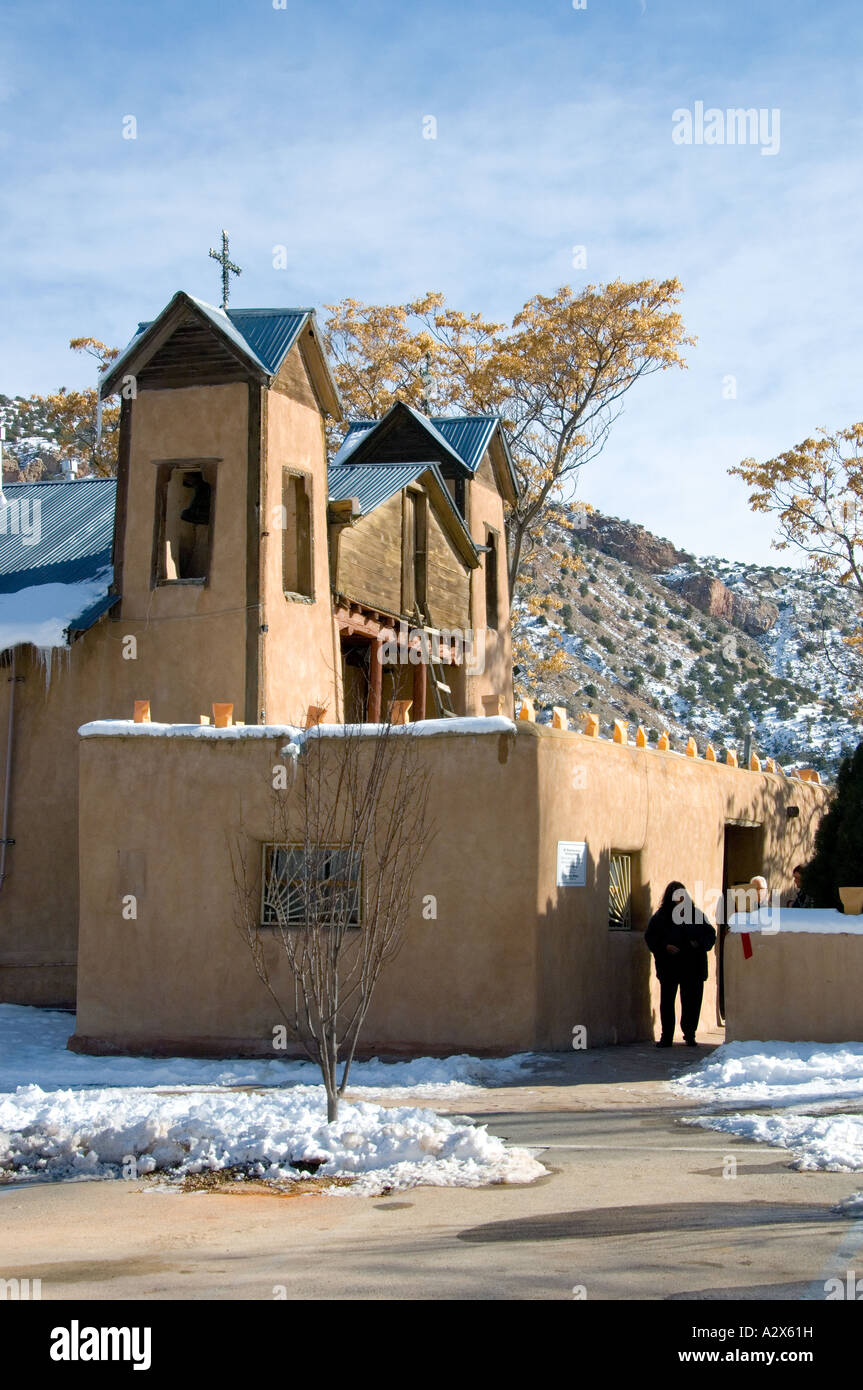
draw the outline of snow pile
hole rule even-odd
[[[863,1115],[814,1115],[788,1112],[781,1114],[738,1114],[687,1119],[686,1123],[717,1131],[727,1132],[789,1150],[795,1155],[791,1167],[801,1171],[812,1170],[845,1172],[863,1170]]]
[[[302,1059],[222,1059],[89,1056],[66,1051],[67,1042],[75,1027],[73,1014],[0,1003],[0,1092],[11,1091],[28,1081],[46,1090],[88,1086],[190,1087],[314,1085],[321,1074],[312,1062]],[[532,1054],[483,1059],[461,1054],[443,1058],[421,1058],[390,1063],[374,1059],[352,1064],[349,1086],[351,1095],[385,1095],[392,1100],[425,1097],[456,1098],[469,1095],[482,1087],[525,1083],[538,1059]]]
[[[863,1191],[858,1190],[843,1199],[830,1209],[836,1214],[850,1217],[854,1219],[863,1218]]]
[[[837,1102],[857,1103],[863,1098],[863,1043],[830,1044],[774,1042],[736,1042],[721,1047],[697,1067],[670,1083],[672,1089],[702,1102],[781,1108],[780,1113],[741,1112],[690,1118],[683,1122],[755,1140],[791,1151],[795,1159],[791,1166],[799,1170],[863,1171],[863,1114],[838,1112]],[[798,1107],[805,1105],[808,1112],[828,1102],[832,1113],[807,1113]]]
[[[529,1054],[487,1061],[465,1055],[387,1063],[376,1060],[354,1064],[349,1100],[341,1103],[339,1121],[327,1126],[325,1097],[316,1066],[306,1060],[92,1057],[68,1052],[65,1045],[75,1023],[71,1013],[0,1004],[0,1182],[24,1179],[108,1178],[164,1172],[173,1180],[199,1171],[241,1167],[252,1176],[300,1181],[313,1170],[322,1176],[357,1177],[349,1191],[362,1194],[415,1185],[461,1186],[531,1182],[546,1171],[525,1149],[511,1149],[485,1129],[419,1108],[386,1106],[352,1099],[358,1094],[385,1094],[388,1101],[412,1097],[468,1095],[480,1086],[520,1082],[535,1059]]]
[[[146,1089],[119,1088],[48,1093],[31,1084],[0,1098],[0,1173],[8,1180],[135,1176],[160,1171],[173,1178],[241,1165],[251,1176],[301,1181],[311,1168],[318,1176],[357,1176],[351,1191],[366,1194],[418,1185],[477,1186],[492,1183],[529,1183],[546,1171],[525,1149],[511,1149],[481,1126],[457,1123],[420,1108],[387,1108],[366,1102],[342,1105],[339,1121],[328,1126],[323,1088],[307,1086],[257,1093],[242,1091],[184,1092],[162,1095]]]
[[[814,1100],[829,1100],[841,1097],[863,1099],[863,1043],[839,1043],[835,1044],[747,1041],[723,1045],[696,1067],[670,1083],[673,1089],[701,1101],[756,1104],[785,1105]]]
[[[66,584],[60,583],[39,584],[11,593],[0,593],[0,652],[22,644],[32,644],[42,650],[66,646],[68,642],[68,626],[108,592],[112,575],[110,568],[89,580]]]

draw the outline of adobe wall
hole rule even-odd
[[[607,928],[609,850],[640,850],[645,884],[636,917],[642,928],[670,878],[720,884],[725,819],[759,819],[764,823],[765,871],[774,887],[788,887],[792,865],[805,856],[825,791],[812,785],[521,723],[509,732],[442,732],[418,740],[419,753],[432,778],[432,803],[437,832],[417,876],[406,938],[399,955],[382,977],[364,1032],[364,1050],[391,1052],[502,1052],[571,1046],[573,1027],[585,1025],[590,1046],[648,1038],[655,1031],[650,959],[639,930],[624,932]],[[272,839],[272,767],[280,763],[286,734],[268,729],[262,738],[231,731],[203,738],[127,732],[86,736],[80,742],[81,904],[77,1044],[82,1050],[269,1051],[273,1028],[280,1021],[234,925],[235,892],[228,845],[237,835],[256,864],[259,843]],[[584,888],[556,887],[557,840],[587,841],[587,880]],[[137,921],[123,920],[121,899],[131,893],[139,900]],[[437,917],[426,921],[422,901],[430,894],[437,900]],[[288,973],[275,940],[271,955],[285,985]],[[712,1023],[714,967],[702,1017]],[[786,821],[785,805],[793,799],[802,807],[798,821]]]
[[[477,544],[485,544],[485,527],[489,526],[497,532],[497,581],[499,625],[497,630],[487,630],[486,625],[486,567],[490,556],[483,555],[483,564],[472,572],[470,604],[472,628],[482,634],[485,644],[483,669],[475,675],[467,674],[466,708],[469,714],[484,715],[483,697],[502,694],[504,698],[499,712],[512,718],[514,711],[512,652],[506,536],[503,503],[496,488],[486,485],[480,476],[470,481],[469,523],[472,536]]]
[[[74,1006],[78,911],[78,728],[89,719],[129,719],[136,699],[150,699],[153,719],[194,721],[216,701],[233,702],[239,718],[244,708],[246,668],[246,462],[248,446],[248,392],[244,383],[225,386],[142,392],[130,404],[128,526],[123,542],[123,601],[67,649],[53,652],[47,673],[33,647],[18,649],[14,741],[9,835],[16,843],[7,850],[8,876],[0,894],[0,1001],[55,1006]],[[151,589],[156,473],[153,459],[219,455],[211,583]],[[0,667],[0,722],[5,756],[10,667]]]
[[[122,545],[122,597],[119,610],[123,633],[135,635],[138,653],[134,662],[136,695],[151,700],[154,718],[170,721],[194,721],[215,700],[232,702],[240,718],[245,707],[246,671],[246,572],[248,421],[248,388],[244,382],[225,385],[142,391],[131,404],[128,480],[125,514],[128,518]],[[157,469],[155,459],[219,457],[213,515],[213,546],[208,584],[151,585]],[[101,705],[92,705],[85,718],[109,717]],[[122,479],[118,487],[118,508],[122,505]]]
[[[262,644],[263,705],[268,723],[305,723],[309,705],[326,707],[328,721],[341,718],[341,668],[338,636],[332,610],[328,551],[326,459],[323,426],[318,407],[273,389],[267,393],[266,450],[262,481],[263,507],[261,554],[262,587],[261,621],[268,629]],[[282,472],[284,466],[305,474],[311,481],[313,598],[286,597],[283,585]],[[299,357],[294,372],[305,372],[296,347],[291,352]]]
[[[740,932],[730,932],[726,944],[727,1009],[727,1041],[762,1040],[832,1042],[863,1041],[863,936],[839,932],[827,934],[781,931],[781,913],[777,934],[754,931],[750,935],[752,955],[745,959]]]
[[[519,723],[520,735],[538,739],[540,892],[537,903],[540,969],[537,1014],[542,1046],[564,1048],[574,1025],[584,1024],[593,1043],[631,1041],[654,1034],[658,1020],[658,985],[641,935],[668,882],[682,880],[695,896],[699,882],[705,895],[697,903],[714,916],[713,892],[722,890],[725,825],[735,820],[763,825],[763,871],[772,889],[790,890],[794,864],[808,858],[826,792],[821,787],[777,774],[757,773],[674,753],[620,745],[561,730]],[[607,929],[609,855],[613,851],[640,855],[640,888],[634,899],[634,931],[628,932]],[[555,850],[558,840],[587,841],[587,887],[555,889]],[[701,1017],[702,1026],[716,1025],[716,954],[711,955]],[[800,817],[788,820],[785,807],[798,804]]]
[[[113,656],[115,650],[102,641],[97,650],[78,642],[68,652],[54,653],[50,668],[43,667],[33,647],[21,649],[16,654],[15,706],[9,834],[16,842],[7,849],[7,876],[0,892],[0,1002],[73,1007],[75,998],[78,900],[77,845],[78,753],[77,727],[94,708],[111,712],[111,702],[103,697],[112,688]],[[0,725],[2,729],[4,778],[11,666],[0,667]],[[128,715],[130,706],[115,713]]]

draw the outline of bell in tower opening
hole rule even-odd
[[[186,473],[183,478],[183,487],[194,490],[190,504],[181,513],[181,520],[196,526],[203,525],[208,527],[210,520],[211,486],[204,478],[201,472],[193,471]]]
[[[180,465],[170,464],[164,466],[159,485],[160,543],[161,560],[159,564],[158,583],[206,582],[209,573],[215,478],[207,476],[201,468],[184,468]]]

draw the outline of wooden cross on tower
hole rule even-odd
[[[229,293],[229,275],[232,273],[239,276],[242,270],[229,259],[229,250],[228,233],[223,229],[221,234],[222,240],[222,252],[217,252],[211,248],[208,255],[220,263],[222,271],[222,310],[227,308]]]

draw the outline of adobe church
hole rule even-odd
[[[504,516],[519,487],[505,435],[496,416],[431,418],[399,402],[381,420],[352,422],[334,459],[327,459],[325,423],[343,415],[311,309],[218,309],[180,291],[157,318],[142,325],[102,380],[101,395],[122,398],[118,477],[7,485],[5,505],[39,510],[41,533],[10,527],[0,537],[0,724],[6,748],[0,882],[0,1001],[79,1008],[75,1047],[95,1051],[266,1053],[274,1019],[232,922],[234,893],[225,839],[241,818],[258,858],[271,832],[267,769],[281,757],[291,726],[423,721],[422,757],[433,774],[432,809],[440,828],[423,866],[423,888],[439,905],[433,929],[417,919],[378,988],[364,1042],[385,1051],[506,1051],[569,1047],[574,1026],[587,1026],[592,1044],[651,1037],[656,1020],[655,984],[641,932],[670,878],[726,886],[763,871],[775,887],[789,885],[793,864],[808,857],[827,789],[771,769],[740,768],[618,736],[616,742],[515,717]],[[216,704],[233,709],[229,728],[205,728]],[[129,891],[140,905],[134,924],[123,919],[118,905]],[[717,1004],[713,966],[703,1016]]]
[[[180,291],[154,321],[143,324],[101,382],[101,397],[121,394],[118,478],[7,485],[7,502],[39,507],[40,544],[20,532],[0,535],[0,593],[5,594],[5,670],[0,716],[9,752],[4,772],[7,812],[0,885],[0,1001],[67,1005],[74,1002],[78,916],[77,729],[88,720],[129,718],[136,700],[149,700],[153,721],[194,723],[217,702],[232,705],[237,722],[286,725],[318,720],[443,717],[514,710],[503,505],[516,499],[516,479],[504,434],[496,417],[431,419],[400,403],[379,421],[354,424],[328,470],[324,424],[343,415],[311,309],[219,310]],[[36,595],[52,602],[69,651],[49,666],[26,619]],[[400,618],[410,623],[405,641],[425,644],[430,660],[389,661]],[[487,627],[483,667],[472,672],[463,645],[447,636]]]

